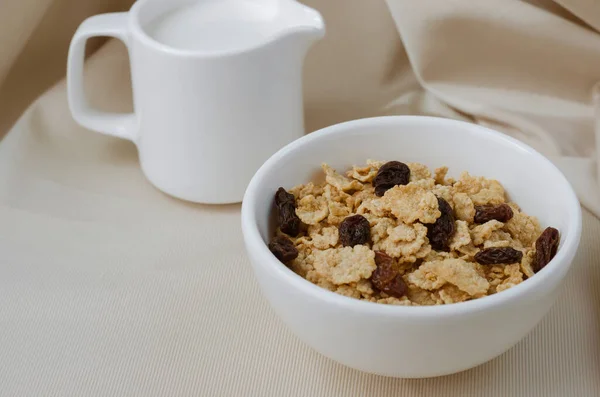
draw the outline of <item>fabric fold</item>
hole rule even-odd
[[[600,185],[597,172],[598,156],[592,96],[594,86],[600,79],[600,34],[565,17],[565,11],[557,10],[555,3],[539,1],[534,4],[517,0],[494,0],[483,2],[436,0],[420,3],[403,0],[386,0],[406,50],[414,73],[422,87],[441,102],[471,117],[473,122],[489,126],[525,142],[553,160],[571,182],[583,205],[600,217]],[[600,4],[595,7],[600,14]]]

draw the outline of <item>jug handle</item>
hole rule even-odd
[[[91,130],[136,142],[137,128],[137,120],[134,113],[114,113],[98,111],[90,107],[85,95],[83,81],[84,60],[86,43],[88,39],[98,36],[105,36],[117,38],[123,42],[129,51],[128,12],[110,13],[93,16],[87,19],[79,26],[70,43],[67,65],[67,92],[69,107],[72,115],[76,122],[82,126]]]

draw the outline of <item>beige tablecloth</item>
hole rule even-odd
[[[522,342],[503,356],[467,372],[435,379],[401,380],[374,376],[351,370],[324,358],[299,342],[279,321],[259,293],[243,248],[238,206],[201,206],[175,200],[155,190],[142,176],[133,144],[80,129],[72,120],[66,105],[64,82],[59,82],[29,107],[0,143],[0,396],[595,396],[600,395],[600,244],[600,223],[590,210],[599,215],[596,139],[593,130],[592,88],[600,78],[600,8],[594,1],[442,0],[415,1],[313,0],[305,2],[323,11],[328,27],[328,37],[311,50],[306,65],[305,92],[308,131],[351,118],[387,114],[431,114],[463,119],[492,126],[533,144],[563,169],[576,188],[585,207],[582,245],[559,301],[542,323]],[[0,4],[0,32],[4,45],[0,49],[0,132],[6,131],[28,103],[64,73],[65,49],[72,31],[86,14],[127,8],[129,1],[8,0]],[[127,56],[121,43],[110,41],[89,59],[87,81],[92,103],[105,109],[126,111],[131,108]]]

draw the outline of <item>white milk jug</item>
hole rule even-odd
[[[248,182],[263,162],[281,147],[304,134],[302,91],[302,65],[309,46],[324,35],[324,24],[320,13],[293,0],[138,0],[129,12],[97,15],[84,21],[73,37],[69,53],[67,77],[69,105],[74,119],[86,128],[133,141],[138,146],[141,168],[150,182],[165,193],[186,200],[203,203],[231,203],[241,201]],[[129,51],[135,112],[131,114],[110,114],[90,108],[83,92],[83,60],[86,40],[94,36],[111,36],[123,40]]]

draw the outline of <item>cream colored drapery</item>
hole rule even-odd
[[[261,298],[247,263],[239,230],[239,206],[201,206],[176,201],[154,190],[140,173],[135,149],[131,143],[83,130],[71,120],[66,104],[63,78],[70,35],[87,15],[128,9],[132,1],[6,0],[0,2],[0,135],[5,135],[0,146],[0,396],[164,395],[241,396],[472,396],[600,396],[600,368],[598,267],[600,220],[600,190],[597,161],[599,140],[594,133],[593,89],[600,80],[600,3],[593,0],[423,0],[308,0],[304,3],[321,10],[327,24],[327,37],[310,51],[305,66],[306,129],[310,131],[348,119],[389,114],[429,114],[466,120],[496,128],[530,144],[552,159],[568,176],[586,209],[582,247],[559,302],[542,323],[525,340],[500,358],[464,373],[438,379],[411,381],[388,379],[359,373],[328,361],[298,342],[280,323]],[[92,103],[106,110],[126,111],[131,108],[128,62],[124,47],[116,41],[96,41],[90,46],[86,80]]]
[[[459,118],[490,126],[520,138],[553,159],[573,183],[584,206],[600,216],[600,185],[598,181],[597,144],[593,126],[592,95],[594,85],[600,81],[600,5],[591,0],[529,1],[505,0],[465,1],[429,0],[421,2],[394,0],[367,2],[359,0],[308,0],[304,2],[322,11],[327,21],[329,35],[308,56],[305,83],[308,131],[348,119],[385,114],[428,114]],[[0,133],[4,134],[20,114],[37,95],[62,78],[69,38],[83,17],[96,13],[127,10],[132,0],[91,1],[59,0],[5,0],[0,6],[0,24],[3,40],[0,50]],[[90,52],[94,51],[101,41],[92,41]]]

